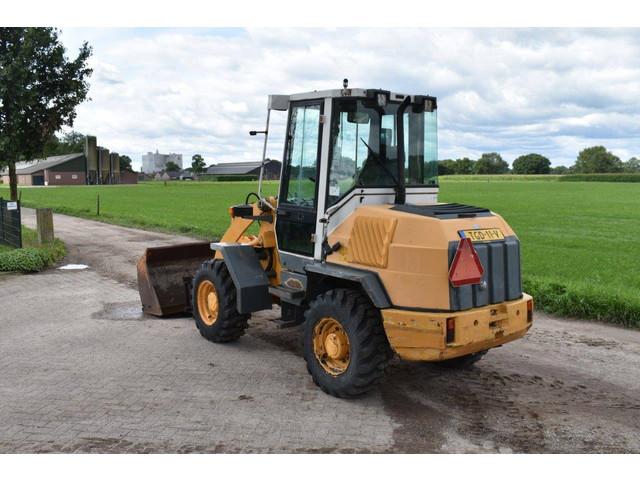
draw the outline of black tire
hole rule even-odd
[[[442,361],[437,363],[437,365],[443,368],[450,369],[462,369],[469,368],[484,357],[489,350],[487,350],[450,359]]]
[[[316,384],[326,393],[336,397],[347,398],[359,396],[368,391],[380,381],[384,374],[385,369],[393,355],[384,331],[380,314],[367,297],[359,292],[347,289],[335,289],[321,294],[312,301],[305,315],[303,342],[303,352],[308,370]],[[332,318],[338,322],[346,334],[349,345],[349,356],[348,365],[342,373],[332,375],[323,367],[314,350],[314,339],[316,326],[325,318]]]
[[[208,340],[217,343],[225,343],[235,341],[245,333],[250,314],[239,314],[236,308],[236,290],[227,268],[222,260],[209,260],[202,264],[193,279],[192,302],[192,310],[196,325],[201,335]],[[217,317],[213,323],[203,320],[198,304],[198,294],[200,286],[206,282],[210,282],[214,285],[217,298],[218,312]]]

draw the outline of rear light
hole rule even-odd
[[[450,317],[452,318],[447,318],[446,325],[446,342],[447,344],[452,343],[455,341],[455,317]]]
[[[468,238],[461,238],[453,260],[449,272],[449,280],[454,287],[480,283],[484,270],[477,253],[470,239]]]
[[[533,308],[534,306],[533,301],[532,299],[527,301],[527,322],[530,323],[532,322],[533,318]]]

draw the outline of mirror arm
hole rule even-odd
[[[263,197],[262,192],[262,187],[264,172],[266,157],[266,153],[268,137],[269,126],[270,120],[270,115],[271,109],[268,107],[267,112],[266,126],[264,131],[259,133],[264,133],[264,140],[262,160],[260,170],[258,190],[258,195],[261,200],[273,210],[275,210],[274,206],[273,206]]]

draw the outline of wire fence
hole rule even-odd
[[[0,198],[0,243],[8,245],[17,248],[22,248],[21,214],[20,201],[8,201]]]

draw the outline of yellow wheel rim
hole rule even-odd
[[[345,330],[339,322],[332,317],[323,317],[314,328],[313,337],[313,347],[316,358],[324,370],[331,375],[336,376],[340,375],[346,371],[349,365],[350,359],[350,346],[348,337]]]
[[[217,321],[219,310],[218,298],[216,289],[213,283],[209,280],[205,280],[198,286],[197,295],[197,306],[201,320],[208,326],[212,326]]]

